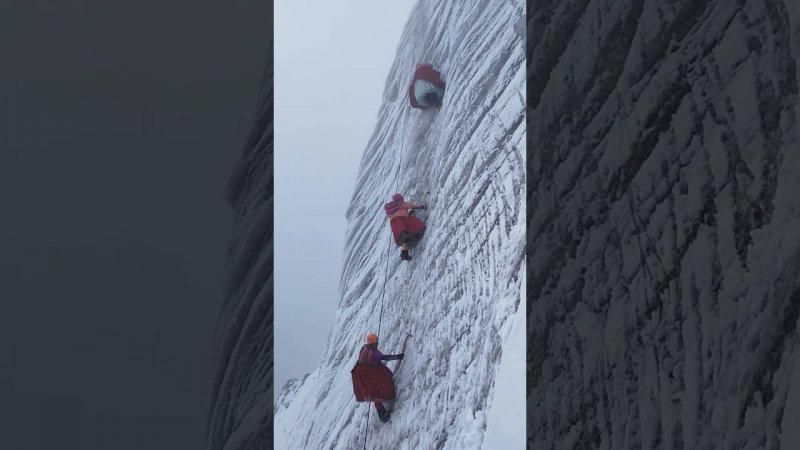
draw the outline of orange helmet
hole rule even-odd
[[[368,335],[367,333],[366,340],[367,344],[376,344],[378,341],[378,336],[374,333],[369,333]]]

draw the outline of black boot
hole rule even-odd
[[[406,261],[410,261],[412,259],[407,250],[402,250],[400,256],[401,259]]]
[[[387,410],[381,405],[379,409],[378,410],[379,420],[384,423],[388,421],[390,417],[390,412]]]

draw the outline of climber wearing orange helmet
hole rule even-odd
[[[403,359],[404,354],[390,355],[386,355],[382,353],[377,349],[378,339],[377,335],[373,333],[368,333],[366,340],[366,344],[364,345],[359,353],[359,357],[358,361],[362,364],[371,365],[376,365],[381,363],[381,361],[385,361]]]
[[[351,371],[353,381],[354,393],[358,402],[369,401],[373,402],[377,411],[379,418],[382,422],[388,421],[390,413],[383,404],[384,401],[393,400],[395,397],[393,375],[390,369],[384,365],[381,361],[400,360],[404,359],[404,353],[393,355],[385,355],[377,349],[378,337],[375,333],[369,333],[366,338],[366,344],[361,348],[356,366]]]

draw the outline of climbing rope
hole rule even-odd
[[[399,191],[399,173],[400,175],[403,159],[403,155],[405,146],[406,132],[405,128],[407,123],[408,115],[404,114],[401,143],[399,165],[398,163],[395,179],[395,184],[397,187],[396,191]],[[385,289],[388,276],[388,265],[390,257],[388,255],[392,247],[393,239],[391,235],[388,249],[385,267],[383,289],[381,297],[381,306],[379,315],[378,336],[380,336],[380,331],[382,323],[382,312],[386,289]]]
[[[385,265],[383,287],[381,294],[379,317],[379,324],[376,330],[379,337],[382,323],[382,315],[388,275],[388,269],[390,257],[389,254],[391,252],[393,240],[391,234],[389,244]],[[401,170],[403,159],[403,155],[405,147],[407,118],[408,120],[408,113],[404,110],[403,126],[401,127],[402,133],[399,164],[398,163],[395,179],[395,184],[398,188],[397,191],[399,191],[399,175]],[[364,448],[366,450],[366,447],[368,435],[369,412],[370,408],[368,402],[366,412]]]

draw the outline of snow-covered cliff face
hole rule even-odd
[[[394,449],[479,448],[482,442],[496,441],[496,448],[524,447],[524,342],[525,92],[524,5],[520,2],[423,0],[412,11],[387,82],[375,130],[365,150],[351,203],[346,213],[348,224],[337,315],[319,368],[302,381],[290,382],[275,402],[275,446],[284,449],[356,449]],[[382,352],[399,353],[406,332],[411,333],[405,358],[394,375],[399,397],[389,423],[379,423],[373,405],[355,403],[350,373],[368,331],[379,332]],[[413,262],[401,262],[382,208],[394,192],[402,192],[413,201],[421,203],[427,190],[429,209],[419,213],[429,228],[424,238],[412,252]],[[448,86],[443,105],[439,110],[416,110],[409,107],[407,91],[416,63],[431,62],[441,71]]]
[[[529,434],[533,448],[780,448],[790,448],[788,434],[798,423],[798,393],[786,397],[800,377],[800,363],[792,373],[798,341],[800,230],[800,154],[797,109],[800,3],[788,0],[736,1],[638,1],[540,0],[529,9],[528,102],[530,160],[527,190],[533,199],[528,215],[529,370]]]
[[[252,128],[242,157],[235,168],[227,189],[227,200],[233,209],[235,229],[228,253],[226,290],[217,329],[218,346],[207,432],[207,449],[272,449],[272,408],[266,407],[273,401],[272,375],[273,259],[272,253],[273,193],[272,163],[273,159],[272,59],[270,54]]]

